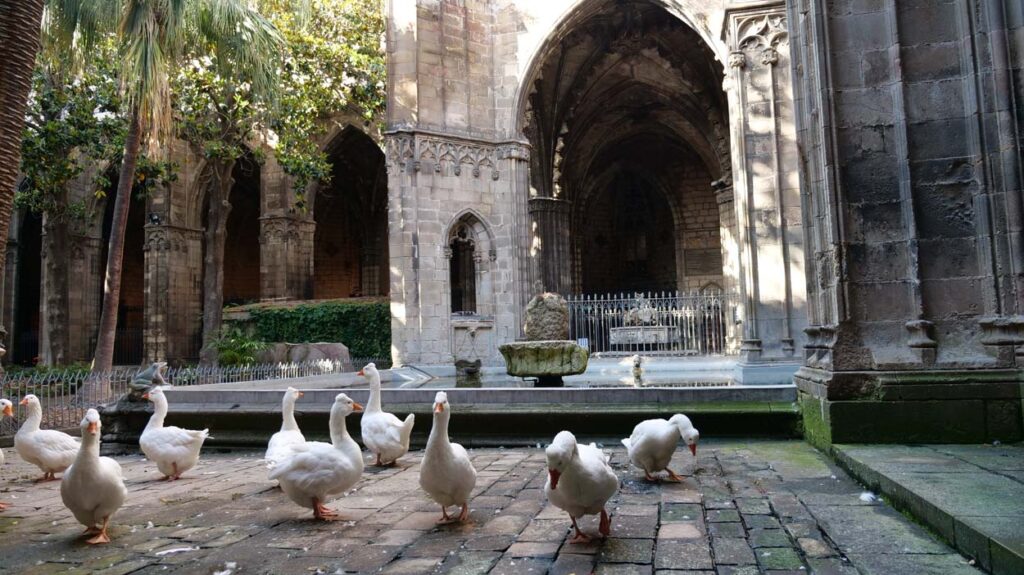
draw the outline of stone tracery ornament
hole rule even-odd
[[[768,13],[755,15],[739,20],[736,26],[737,50],[730,54],[729,61],[730,65],[735,67],[745,65],[745,56],[743,60],[744,64],[738,65],[734,63],[733,55],[760,49],[760,61],[763,65],[772,66],[778,63],[779,57],[778,47],[788,44],[789,38],[785,15]]]
[[[743,69],[746,65],[746,57],[744,52],[740,51],[734,51],[730,53],[728,59],[728,63],[729,67]]]

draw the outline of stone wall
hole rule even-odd
[[[1024,15],[1015,1],[858,2],[796,0],[788,8],[794,31],[798,135],[804,147],[801,164],[809,233],[810,343],[798,378],[816,441],[963,441],[1018,440],[1022,438],[1019,344],[1022,339],[1022,287],[1021,106]]]

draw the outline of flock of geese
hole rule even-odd
[[[404,421],[381,409],[381,375],[372,363],[358,373],[369,380],[370,396],[366,409],[343,393],[337,395],[329,413],[330,443],[306,441],[294,417],[295,404],[304,393],[289,387],[282,398],[282,428],[271,437],[265,456],[269,479],[277,481],[285,495],[298,505],[312,510],[316,520],[337,519],[337,513],[326,506],[326,501],[355,487],[364,472],[363,450],[348,433],[346,416],[362,410],[361,439],[379,466],[390,466],[408,452],[415,417],[411,413]],[[42,411],[38,398],[30,393],[20,401],[29,414],[15,436],[15,449],[21,458],[39,467],[44,475],[36,481],[60,480],[54,474],[62,472],[61,499],[85,529],[88,544],[109,543],[107,530],[111,516],[124,504],[127,494],[120,466],[113,458],[99,456],[101,422],[97,410],[89,409],[81,423],[81,440],[55,430],[40,429]],[[584,515],[600,515],[599,533],[608,537],[611,524],[605,505],[618,490],[619,480],[609,463],[609,456],[593,444],[580,444],[570,431],[560,431],[546,449],[548,476],[544,492],[552,504],[568,513],[575,531],[572,543],[591,541],[576,523]],[[449,439],[448,428],[452,410],[445,392],[437,392],[433,405],[433,424],[421,463],[419,481],[421,488],[442,508],[440,523],[466,522],[469,515],[469,500],[478,475],[465,448]],[[168,480],[176,480],[197,464],[208,430],[198,431],[163,425],[169,404],[162,390],[156,386],[142,396],[154,403],[154,412],[139,441],[143,453]],[[644,471],[647,480],[654,481],[654,474],[665,470],[672,481],[681,480],[668,466],[681,438],[695,457],[699,434],[685,415],[677,414],[668,419],[650,419],[637,424],[629,438],[621,440],[633,465]],[[1,414],[13,417],[13,403],[0,398]],[[449,507],[461,507],[457,516],[448,514]]]

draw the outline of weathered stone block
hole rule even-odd
[[[543,376],[563,376],[583,373],[586,369],[589,353],[573,341],[530,341],[528,342],[514,342],[501,345],[499,349],[506,362],[507,372],[511,375],[520,377]]]

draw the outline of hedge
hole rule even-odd
[[[254,338],[268,342],[310,343],[315,342],[340,342],[347,346],[352,357],[391,357],[391,322],[389,306],[386,301],[373,300],[369,301],[330,301],[302,304],[288,308],[265,308],[255,307],[249,310]]]

